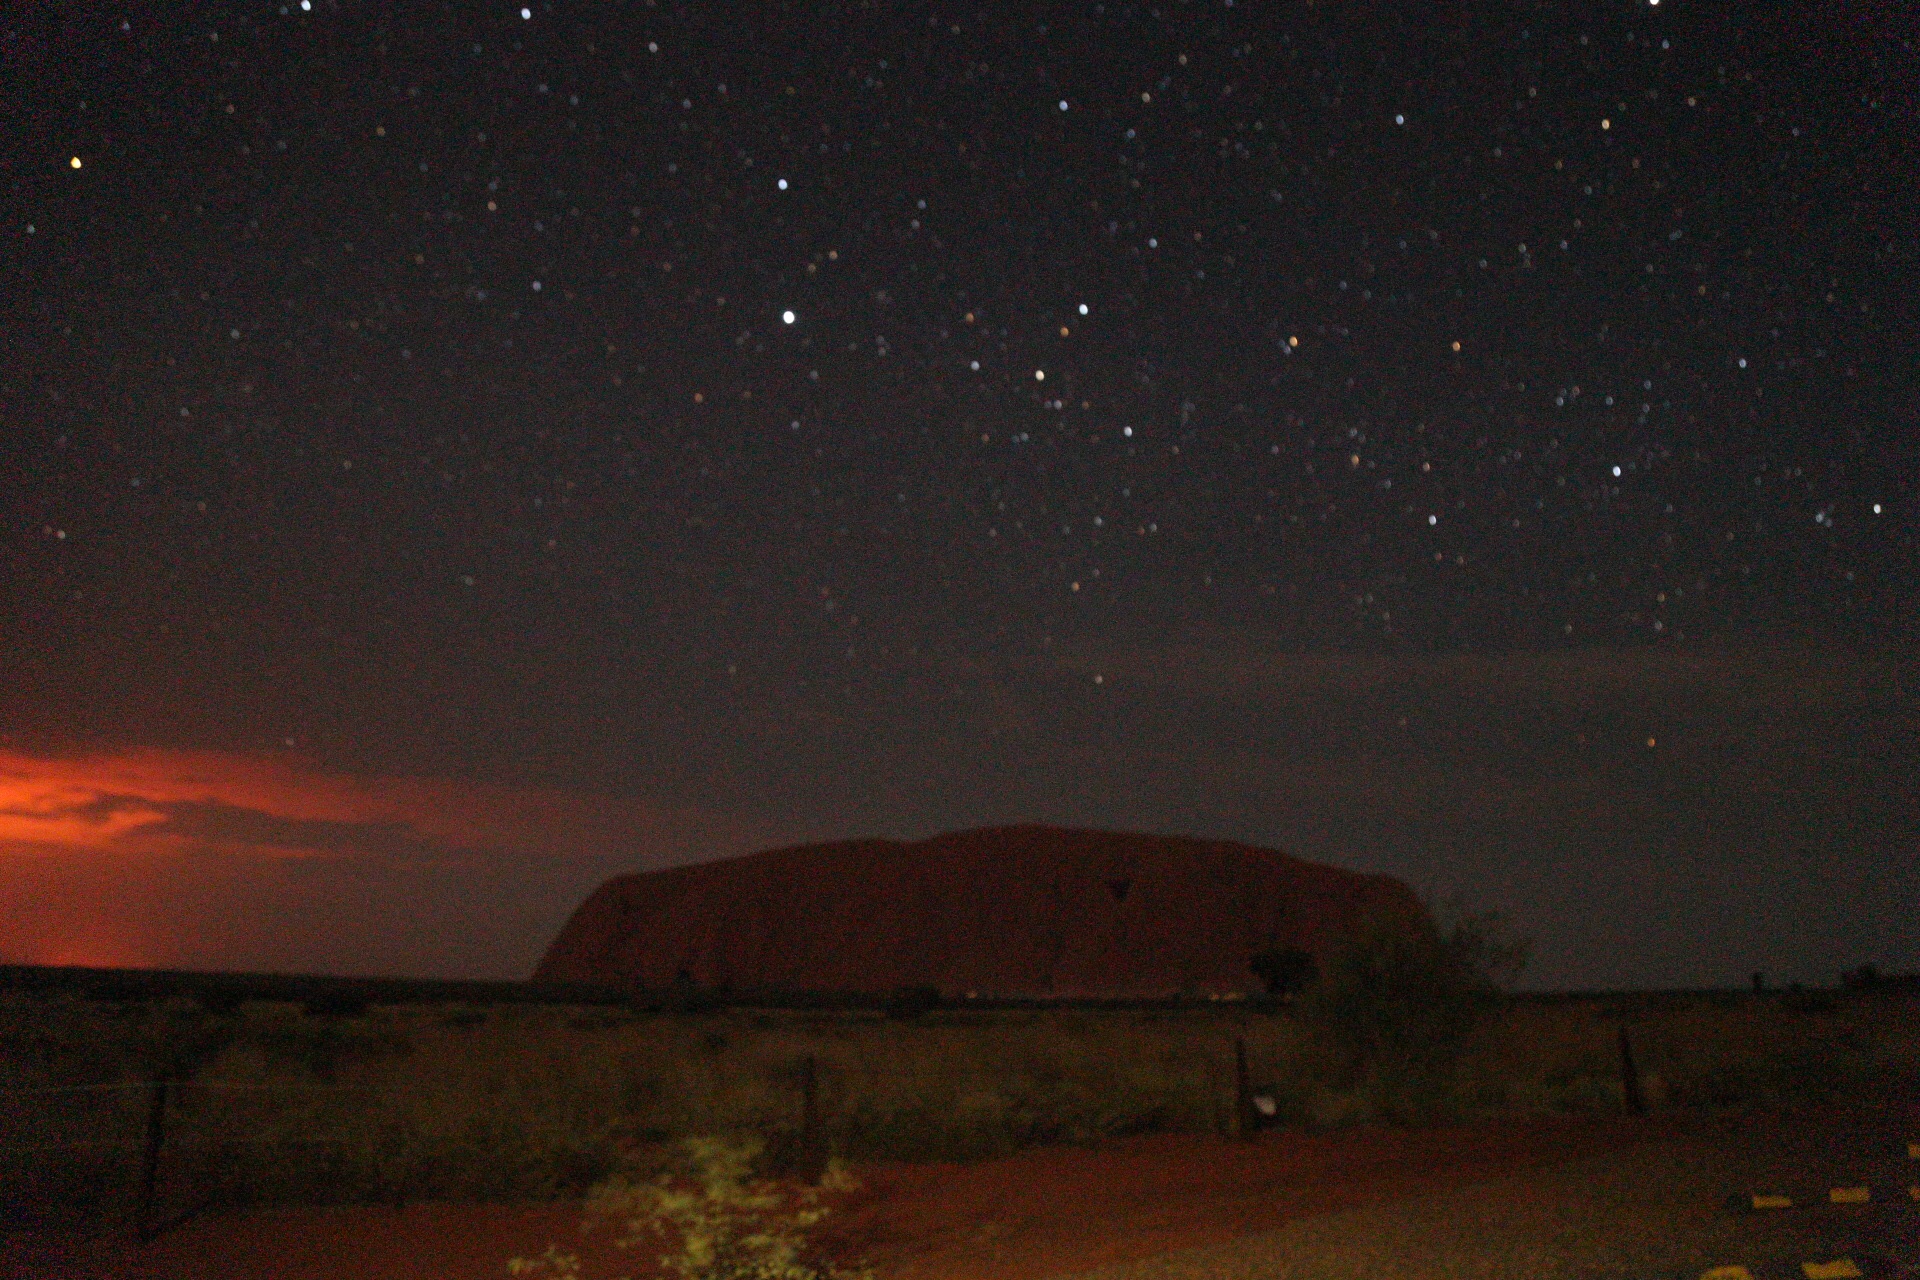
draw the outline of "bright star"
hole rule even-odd
[[[782,312],[782,319],[784,323],[790,325],[794,323],[796,319],[795,313],[791,310],[786,310]]]

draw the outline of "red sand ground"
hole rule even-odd
[[[866,1187],[843,1205],[826,1240],[843,1259],[865,1258],[885,1280],[1032,1280],[1230,1239],[1302,1217],[1496,1177],[1682,1133],[1677,1120],[1609,1120],[1487,1125],[1419,1131],[1360,1130],[1328,1135],[1276,1134],[1249,1143],[1176,1134],[1127,1139],[1094,1150],[1052,1149],[974,1165],[877,1166],[859,1169]],[[51,1240],[14,1237],[0,1244],[0,1275],[53,1279],[182,1280],[213,1276],[279,1280],[501,1280],[508,1256],[538,1254],[552,1241],[582,1256],[585,1277],[644,1276],[655,1249],[617,1250],[606,1226],[582,1238],[578,1206],[420,1206],[277,1210],[207,1216],[130,1255],[124,1246],[85,1258]]]

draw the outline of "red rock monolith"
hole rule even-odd
[[[1416,917],[1422,908],[1408,887],[1391,877],[1355,873],[1244,844],[1129,833],[1014,826],[949,833],[918,842],[863,840],[801,846],[611,879],[587,898],[552,944],[533,978],[660,989],[688,980],[703,988],[860,992],[931,986],[947,996],[1144,996],[1256,993],[1261,988],[1248,963],[1259,950],[1291,946],[1320,957],[1367,920]]]

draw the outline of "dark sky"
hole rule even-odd
[[[1406,878],[1425,894],[1504,912],[1537,940],[1533,985],[1682,985],[1920,965],[1920,704],[1916,675],[1915,45],[1882,7],[1608,3],[1415,7],[1242,0],[1150,5],[30,4],[0,20],[0,516],[0,930],[11,958],[520,976],[573,903],[609,871],[805,840],[1034,820],[1240,838]]]

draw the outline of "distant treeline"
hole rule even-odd
[[[683,983],[659,990],[597,984],[360,977],[327,975],[0,965],[0,992],[63,994],[104,1002],[189,998],[214,1011],[229,1011],[250,1000],[299,1004],[312,1014],[344,1016],[363,1014],[370,1006],[425,1004],[607,1006],[654,1013],[739,1009],[872,1011],[910,1017],[941,1009],[1020,1010],[1024,1009],[1169,1010],[1223,1006],[1276,1013],[1293,1003],[1292,996],[1178,996],[1150,997],[948,996],[928,986],[862,993],[706,987]],[[1737,994],[1743,987],[1636,991],[1517,992],[1512,997],[1525,1002],[1553,1003],[1566,1000],[1687,998]],[[1849,990],[1920,987],[1920,975],[1882,975],[1867,966],[1842,975],[1841,988]]]
[[[1920,973],[1882,974],[1874,964],[1865,964],[1855,969],[1843,972],[1840,976],[1841,987],[1847,990],[1864,991],[1880,989],[1893,989],[1911,991],[1920,991]]]
[[[229,1010],[248,1000],[304,1004],[313,1012],[358,1013],[371,1005],[457,1003],[486,1004],[628,1005],[634,993],[590,984],[533,984],[522,982],[357,977],[325,975],[0,965],[0,992],[45,994],[64,993],[92,1000],[121,1001],[191,998],[208,1008]]]
[[[93,1000],[120,1001],[190,998],[208,1008],[229,1010],[248,1000],[298,1003],[315,1013],[358,1014],[375,1005],[446,1004],[499,1005],[614,1006],[637,1011],[668,1012],[739,1009],[876,1011],[908,1016],[945,1008],[1008,1010],[1063,1008],[1127,1010],[1186,1009],[1225,1004],[1240,1008],[1279,1008],[1291,997],[1242,996],[1090,997],[950,997],[929,986],[879,991],[832,992],[697,986],[686,982],[658,990],[597,984],[358,977],[321,975],[0,965],[0,992],[65,993]]]

